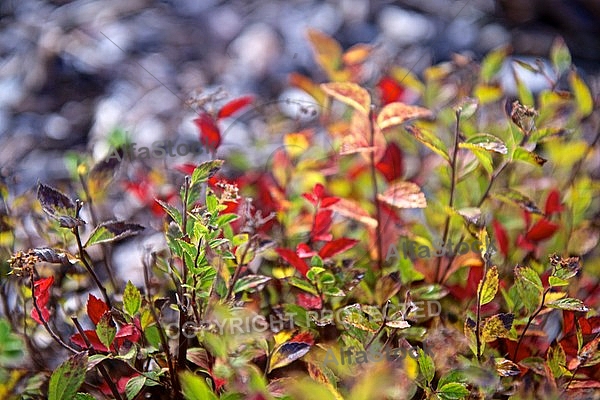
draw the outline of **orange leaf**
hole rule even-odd
[[[329,95],[337,100],[342,102],[350,106],[368,116],[370,108],[371,100],[369,93],[363,88],[357,84],[350,82],[332,82],[330,83],[325,83],[320,85],[323,90]]]
[[[424,208],[427,206],[425,197],[417,184],[410,182],[403,181],[394,184],[387,189],[383,194],[378,194],[378,199],[396,208]]]
[[[399,125],[411,119],[430,117],[432,114],[430,110],[422,107],[409,105],[399,102],[394,102],[385,106],[381,111],[377,117],[377,124],[381,130],[394,126]]]
[[[344,199],[343,198],[329,208],[334,211],[344,216],[352,219],[362,223],[369,227],[373,228],[377,226],[377,220],[371,217],[368,212],[361,207],[358,203],[352,200]]]
[[[363,63],[371,53],[374,47],[366,44],[361,43],[355,45],[350,48],[343,54],[342,58],[345,65],[354,65]]]
[[[320,87],[309,78],[303,75],[294,72],[289,75],[289,83],[293,86],[303,90],[307,93],[314,98],[319,105],[324,105],[326,97],[324,93]]]

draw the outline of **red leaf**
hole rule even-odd
[[[312,193],[304,193],[303,196],[305,198],[315,207],[319,206],[325,208],[330,206],[336,203],[340,200],[338,197],[330,197],[324,196],[324,189],[323,184],[317,183],[313,189]]]
[[[379,170],[386,179],[388,183],[401,178],[403,175],[403,164],[402,166],[403,159],[402,152],[400,148],[396,143],[392,142],[387,146],[385,151],[381,159],[376,165],[377,170]]]
[[[100,319],[105,312],[109,311],[108,305],[103,301],[90,294],[88,297],[87,308],[87,312],[90,319],[96,326],[100,320]]]
[[[311,231],[311,238],[314,240],[329,241],[333,238],[330,232],[332,221],[332,210],[322,210],[317,213],[313,227]]]
[[[109,350],[99,339],[95,330],[85,330],[84,332],[93,349],[97,351],[106,352]],[[70,341],[82,348],[87,349],[87,345],[85,341],[81,335],[78,333],[71,336]]]
[[[381,100],[384,105],[397,101],[401,100],[405,90],[397,81],[392,78],[388,76],[384,76],[377,84],[377,88],[379,89],[380,93]]]
[[[546,200],[545,209],[545,215],[551,215],[555,213],[562,212],[564,208],[560,201],[560,193],[556,190],[552,190],[549,194]]]
[[[319,256],[323,259],[327,259],[332,257],[345,251],[351,248],[358,243],[358,240],[351,239],[347,238],[340,238],[327,243],[323,246],[319,252]]]
[[[517,238],[516,245],[520,248],[529,251],[534,251],[536,247],[535,243],[534,243],[526,238],[523,234],[519,234]]]
[[[304,293],[303,293],[298,294],[297,304],[306,309],[321,309],[322,307],[322,301],[320,297],[311,295],[312,294]]]
[[[192,174],[196,167],[196,165],[191,163],[186,163],[182,164],[175,166],[175,169],[187,175],[192,175]]]
[[[289,264],[298,270],[304,277],[310,268],[307,265],[293,250],[281,248],[277,248],[276,251],[280,257],[281,257]]]
[[[218,113],[217,118],[218,119],[226,118],[235,113],[244,107],[250,104],[254,101],[254,97],[250,95],[244,96],[233,100],[227,103],[220,109]]]
[[[132,324],[128,324],[121,327],[115,336],[115,340],[117,344],[117,347],[121,347],[125,341],[128,341],[136,344],[139,340],[141,335],[137,327]]]
[[[214,120],[209,114],[205,113],[200,115],[200,117],[194,120],[194,122],[198,128],[200,132],[200,141],[203,145],[209,149],[214,152],[219,146],[221,142],[221,136],[220,131]]]
[[[530,228],[525,237],[527,239],[533,241],[539,241],[544,240],[550,237],[558,230],[559,226],[558,224],[549,221],[545,219],[542,219],[539,221]]]
[[[40,279],[34,282],[34,291],[33,295],[35,298],[37,305],[41,312],[41,316],[35,307],[33,307],[30,314],[33,319],[40,324],[49,320],[50,313],[47,308],[47,304],[49,300],[50,294],[50,289],[54,281],[54,276],[49,277]]]
[[[314,340],[312,336],[309,332],[304,332],[295,336],[286,343],[304,343],[312,346],[314,344]]]
[[[297,246],[296,250],[296,254],[301,258],[306,258],[311,257],[317,254],[317,252],[311,249],[307,244],[303,243],[302,243]]]
[[[501,223],[494,219],[493,223],[493,227],[496,239],[499,245],[500,251],[506,258],[508,254],[508,236],[504,228]]]

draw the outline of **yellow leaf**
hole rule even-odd
[[[494,298],[497,292],[499,283],[497,267],[493,265],[487,272],[484,282],[483,279],[479,284],[478,291],[480,294],[480,304],[483,305],[490,303]]]
[[[318,104],[322,106],[325,104],[325,100],[326,98],[325,94],[321,89],[318,84],[314,83],[311,79],[303,75],[294,72],[289,75],[289,83],[293,86],[303,90],[315,99]]]
[[[307,151],[310,145],[308,137],[311,133],[310,131],[301,131],[303,132],[285,134],[284,139],[284,145],[286,150],[290,157],[295,158]]]
[[[354,65],[359,64],[364,62],[371,53],[373,49],[373,47],[369,45],[365,44],[356,44],[350,48],[344,53],[342,57],[344,64],[349,65]]]
[[[593,107],[593,101],[591,93],[588,87],[578,74],[573,70],[569,75],[569,82],[572,91],[574,95],[577,108],[582,117],[586,117],[592,113]]]
[[[327,83],[321,84],[321,88],[329,95],[337,100],[342,102],[350,106],[368,116],[370,110],[371,100],[370,96],[366,89],[363,88],[357,84],[350,82],[333,82],[331,83]]]
[[[341,65],[342,48],[337,41],[325,34],[315,29],[309,29],[307,32],[308,39],[312,45],[315,52],[315,57],[318,64],[331,76]]]

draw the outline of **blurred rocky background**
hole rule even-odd
[[[309,26],[336,37],[345,48],[360,41],[376,44],[383,64],[396,63],[419,72],[427,66],[450,58],[453,53],[460,52],[477,59],[493,48],[509,43],[518,55],[546,57],[551,44],[558,35],[564,37],[578,65],[590,76],[598,73],[600,58],[600,0],[472,0],[462,1],[440,0],[370,1],[365,0],[293,1],[141,0],[63,1],[1,0],[0,5],[0,173],[4,181],[22,190],[32,187],[37,180],[49,181],[68,177],[63,158],[66,149],[99,151],[98,146],[115,127],[125,130],[136,142],[147,143],[171,137],[197,138],[192,121],[195,114],[185,102],[199,93],[223,88],[232,95],[255,93],[263,101],[277,99],[287,86],[287,75],[293,71],[303,72],[318,80],[323,78],[315,66],[305,33]]]

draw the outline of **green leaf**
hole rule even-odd
[[[140,290],[132,284],[131,281],[128,281],[124,291],[123,299],[124,311],[129,315],[133,317],[140,309],[142,300]]]
[[[131,223],[127,223],[123,221],[108,221],[102,223],[95,228],[88,239],[84,247],[88,247],[95,244],[112,242],[120,240],[127,237],[135,235],[144,229],[144,227],[140,225]]]
[[[541,280],[538,274],[532,268],[524,266],[517,266],[514,270],[516,287],[520,297],[522,300],[525,307],[529,312],[533,312],[539,307],[543,288]]]
[[[180,211],[176,208],[162,200],[158,199],[154,199],[176,223],[179,227],[182,223],[182,217]]]
[[[101,343],[105,345],[109,350],[116,335],[116,327],[111,315],[109,311],[108,313],[103,314],[101,318],[96,327],[96,332]]]
[[[408,133],[410,133],[412,136],[431,150],[442,157],[450,164],[450,158],[448,154],[446,146],[435,134],[424,128],[413,125],[409,125],[404,127]]]
[[[550,58],[553,67],[558,76],[565,72],[570,68],[572,60],[571,55],[564,41],[561,37],[557,37],[553,43],[550,52]]]
[[[468,138],[465,142],[459,143],[459,147],[472,149],[477,148],[501,154],[507,154],[508,150],[506,144],[499,138],[493,135],[485,133],[479,133],[475,135]]]
[[[301,278],[295,277],[291,277],[287,279],[289,284],[306,292],[314,295],[318,295],[318,293],[314,286],[310,284],[311,283],[306,280]]]
[[[549,284],[554,287],[568,286],[569,282],[566,280],[559,278],[555,276],[550,276],[549,279]]]
[[[515,190],[509,189],[505,189],[492,196],[504,202],[517,205],[524,210],[536,214],[543,215],[542,211],[538,208],[534,201],[528,197]]]
[[[132,378],[128,380],[125,387],[125,391],[127,399],[130,400],[134,399],[142,389],[145,383],[147,378],[143,375],[139,375]]]
[[[97,399],[93,396],[87,393],[83,393],[79,392],[81,393],[77,393],[74,398],[76,400],[95,400]]]
[[[437,284],[429,284],[417,288],[411,291],[411,294],[415,300],[439,300],[444,297],[448,294],[448,290],[444,286]]]
[[[575,102],[577,109],[579,113],[582,117],[586,117],[590,115],[593,110],[593,99],[590,91],[588,87],[578,74],[574,70],[569,75],[569,82],[570,86],[575,98]]]
[[[219,204],[217,197],[213,194],[208,194],[206,197],[206,208],[208,212],[212,214],[216,212]]]
[[[470,393],[465,384],[455,382],[451,382],[444,385],[436,391],[438,395],[442,400],[459,400],[467,397]]]
[[[207,181],[211,177],[221,168],[224,163],[224,160],[217,159],[203,162],[198,165],[193,172],[191,178],[191,186],[195,186],[197,183],[201,183]]]
[[[528,163],[532,165],[541,167],[548,161],[537,154],[531,151],[529,151],[522,147],[517,147],[513,153],[513,160],[522,161]]]
[[[572,311],[587,312],[589,309],[581,300],[573,298],[565,298],[553,301],[546,304],[547,307],[565,310]]]
[[[561,345],[557,343],[556,345],[552,346],[548,349],[547,356],[547,362],[550,369],[552,373],[555,378],[559,378],[564,375],[566,363],[566,355]]]
[[[183,371],[180,375],[180,379],[183,395],[186,400],[218,400],[218,398],[208,386],[204,378],[189,371]]]
[[[16,334],[11,331],[11,324],[4,318],[0,318],[0,363],[2,365],[16,361],[22,358],[23,354],[24,344],[21,338]]]
[[[480,294],[480,304],[483,305],[487,304],[493,300],[497,292],[498,288],[499,281],[497,267],[493,265],[487,272],[485,279],[481,281],[479,285],[478,290]]]
[[[249,275],[239,279],[235,284],[234,289],[234,293],[242,292],[247,291],[251,291],[252,289],[256,289],[260,290],[260,287],[267,282],[273,278],[267,276],[261,275]]]
[[[75,398],[78,390],[85,380],[86,366],[88,360],[88,356],[87,352],[81,352],[71,356],[71,357],[60,365],[52,374],[49,382],[48,393],[48,400],[70,400]]]
[[[427,354],[420,348],[418,348],[418,361],[420,370],[424,377],[426,381],[428,386],[430,385],[435,375],[435,366],[432,358]]]
[[[508,53],[509,52],[508,47],[502,47],[491,52],[487,54],[481,63],[481,77],[484,82],[488,82],[499,72]]]

